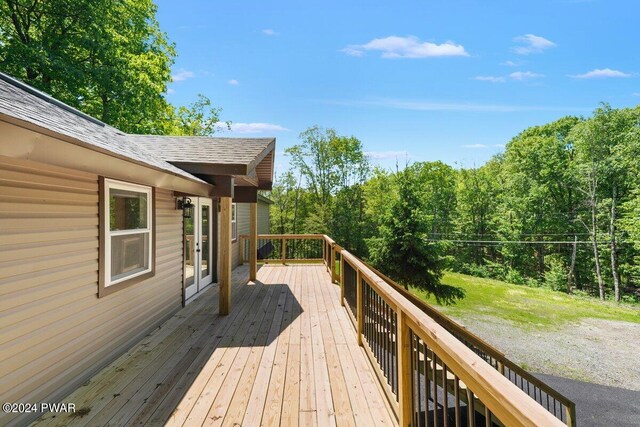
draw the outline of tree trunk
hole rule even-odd
[[[299,195],[302,177],[302,174],[300,174],[298,184],[296,189],[296,193],[294,207],[293,229],[293,234],[297,234],[297,219],[299,203]]]
[[[599,250],[597,244],[597,219],[596,215],[597,205],[597,201],[596,196],[592,197],[591,210],[591,235],[593,247],[596,272],[598,283],[599,295],[600,299],[604,301],[605,297],[604,290],[604,284],[601,270],[601,266],[599,256]]]
[[[612,271],[614,288],[614,297],[616,302],[620,302],[620,277],[618,267],[615,223],[616,216],[617,190],[615,185],[613,189],[612,198],[610,220],[610,226],[609,230],[610,234],[611,266]]]
[[[576,234],[574,237],[574,242],[572,251],[570,268],[568,276],[567,291],[569,293],[571,293],[571,289],[575,284],[575,268],[577,252],[577,240],[578,238]]]

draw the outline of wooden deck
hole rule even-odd
[[[257,283],[245,284],[249,270],[243,266],[234,271],[231,315],[224,317],[217,316],[218,287],[210,289],[110,365],[105,368],[63,401],[76,404],[77,412],[73,414],[44,415],[36,424],[62,426],[85,425],[168,425],[321,426],[330,425],[359,426],[398,425],[362,348],[357,345],[355,330],[344,308],[340,306],[340,288],[330,283],[324,265],[266,265],[259,270]]]

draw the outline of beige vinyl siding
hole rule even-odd
[[[258,200],[258,234],[270,234],[270,218],[269,214],[270,206],[269,204]]]
[[[241,250],[241,244],[239,236],[244,235],[248,235],[250,231],[250,203],[237,203],[237,220],[238,240],[232,243],[232,269],[241,264],[240,252]],[[265,234],[269,232],[269,205],[264,202],[258,201],[258,234]]]
[[[237,229],[237,233],[238,239],[232,243],[232,268],[234,268],[240,264],[240,249],[241,244],[239,236],[249,233],[249,224],[250,204],[246,203],[237,203],[236,208]]]
[[[182,279],[182,217],[175,207],[171,190],[156,189],[156,268],[154,277],[98,300],[98,176],[93,174],[48,166],[43,164],[0,157],[0,402],[52,402],[63,397],[92,374],[123,352],[135,341],[181,307]],[[0,424],[6,424],[15,416],[0,413]]]
[[[234,268],[241,264],[240,251],[240,236],[244,234],[249,234],[249,221],[250,203],[239,203],[236,205],[238,210],[237,216],[238,226],[238,240],[231,244],[231,267]],[[258,200],[258,234],[265,234],[269,233],[269,204]]]

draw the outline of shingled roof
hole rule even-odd
[[[270,189],[273,171],[273,155],[275,144],[275,138],[233,138],[170,136],[138,135],[126,134],[55,99],[48,95],[5,74],[0,73],[0,118],[13,122],[27,123],[44,133],[65,137],[65,140],[105,153],[173,174],[182,176],[200,182],[204,181],[198,175],[228,175],[235,176],[240,185],[255,186],[266,189]]]
[[[42,130],[70,138],[75,142],[103,152],[176,175],[180,175],[193,180],[202,181],[191,174],[163,160],[160,156],[148,151],[139,145],[131,142],[129,135],[122,132],[68,106],[40,91],[0,72],[0,117],[7,117],[31,124]]]
[[[142,147],[158,155],[164,160],[196,175],[233,175],[240,186],[257,186],[262,189],[270,189],[273,172],[273,152],[275,148],[275,138],[232,138],[210,137],[137,135],[130,135],[131,140]]]

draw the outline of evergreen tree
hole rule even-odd
[[[443,263],[437,245],[428,241],[428,232],[429,224],[425,217],[425,210],[420,195],[420,188],[415,168],[408,167],[396,173],[397,197],[391,199],[383,216],[378,230],[377,237],[370,239],[370,254],[371,260],[375,266],[406,287],[413,285],[433,295],[440,301],[449,303],[464,296],[461,290],[440,284],[442,273]]]

